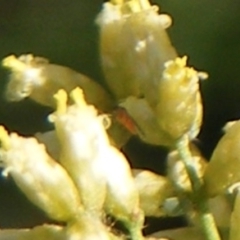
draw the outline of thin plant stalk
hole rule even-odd
[[[204,193],[203,184],[202,180],[200,179],[194,166],[192,163],[192,157],[191,153],[189,149],[189,142],[188,137],[189,136],[185,135],[177,142],[177,149],[179,153],[180,157],[184,164],[190,180],[192,185],[193,193],[193,195],[195,202],[196,209],[199,215],[201,226],[207,240],[221,240],[215,221],[212,214],[211,213],[208,206],[207,198]]]

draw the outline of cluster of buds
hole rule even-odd
[[[31,201],[42,209],[52,218],[58,221],[68,221],[81,211],[82,206],[78,192],[72,180],[64,168],[47,154],[44,145],[39,144],[34,138],[24,138],[19,136],[15,133],[8,134],[6,130],[1,126],[0,131],[1,151],[0,149],[1,164],[4,169],[3,173],[6,177],[9,173],[13,178],[17,185],[27,196]],[[63,191],[59,191],[59,183],[61,183],[61,188],[66,189]]]
[[[105,3],[102,10],[97,19],[97,23],[100,28],[100,43],[101,61],[106,80],[110,88],[122,107],[126,109],[129,115],[136,124],[138,136],[147,143],[172,147],[182,135],[188,134],[192,140],[198,135],[201,124],[202,116],[202,106],[198,83],[199,77],[199,73],[193,69],[186,66],[186,57],[179,58],[168,37],[166,30],[171,24],[171,17],[165,14],[158,14],[158,6],[153,6],[146,0],[138,1],[134,0],[126,1],[112,1]]]
[[[63,89],[68,93],[76,87],[81,87],[84,91],[87,102],[94,105],[100,112],[111,113],[114,117],[112,125],[108,131],[116,145],[121,146],[128,140],[130,134],[136,134],[147,143],[172,147],[182,135],[188,134],[191,140],[198,136],[202,118],[202,106],[198,83],[199,73],[193,69],[186,66],[186,57],[178,58],[176,52],[169,39],[166,30],[171,24],[171,17],[165,14],[159,14],[158,6],[153,6],[146,0],[134,0],[116,1],[112,0],[103,4],[103,8],[96,21],[100,29],[100,50],[101,62],[107,84],[115,97],[114,101],[102,87],[87,77],[69,68],[50,63],[47,59],[27,54],[17,58],[13,55],[6,57],[3,61],[3,66],[11,70],[10,80],[6,90],[6,96],[8,100],[15,101],[28,97],[41,104],[48,106],[56,107],[52,97],[59,89]],[[129,121],[122,121],[121,115],[123,111],[114,110],[114,106],[126,109],[125,119]],[[132,123],[129,128],[128,122]],[[121,127],[121,123],[126,128]]]
[[[45,146],[41,144],[34,138],[27,138],[21,137],[14,133],[9,135],[5,129],[1,127],[0,132],[1,148],[0,152],[1,164],[4,169],[3,173],[6,177],[9,173],[19,187],[33,203],[39,207],[49,215],[49,217],[57,221],[65,222],[67,225],[66,231],[62,231],[68,235],[67,239],[79,239],[80,236],[84,236],[84,239],[99,239],[106,240],[111,239],[116,236],[108,232],[101,220],[106,213],[111,215],[124,223],[129,230],[132,239],[139,239],[143,238],[141,233],[144,217],[139,205],[139,196],[130,167],[126,159],[122,153],[110,144],[106,129],[110,123],[109,117],[105,115],[98,115],[96,108],[86,103],[82,90],[78,88],[70,93],[72,103],[69,107],[67,104],[68,100],[67,93],[63,90],[59,90],[54,96],[56,102],[57,108],[55,112],[49,116],[50,121],[54,122],[55,128],[55,136],[58,140],[59,144],[59,158],[55,159],[47,152]]]
[[[122,100],[130,96],[134,96],[139,97],[144,96],[148,98],[151,103],[157,101],[157,92],[156,87],[163,70],[163,66],[166,61],[173,59],[177,56],[175,49],[172,47],[165,29],[171,25],[171,17],[165,14],[158,14],[158,6],[151,6],[148,0],[138,1],[134,0],[120,1],[113,0],[104,4],[102,10],[97,19],[97,23],[100,28],[100,41],[101,61],[106,80],[110,88],[118,100]]]
[[[6,91],[6,99],[9,101],[19,101],[25,98],[29,97],[40,104],[54,108],[55,108],[55,103],[52,97],[59,89],[65,89],[68,93],[77,87],[81,87],[84,91],[87,100],[90,104],[94,104],[100,111],[106,111],[112,108],[112,102],[110,97],[106,91],[98,84],[90,78],[67,67],[50,63],[47,59],[29,54],[25,54],[18,57],[12,55],[8,56],[2,60],[2,65],[11,71],[10,78]]]
[[[25,239],[31,239],[37,233],[38,237],[51,239],[84,240],[112,240],[125,239],[125,237],[113,234],[103,221],[105,216],[109,214],[123,223],[129,232],[130,240],[143,240],[142,229],[145,215],[154,216],[174,215],[175,207],[185,200],[197,200],[193,196],[199,196],[203,199],[224,193],[230,188],[236,187],[240,179],[238,171],[239,167],[239,122],[232,124],[216,148],[208,166],[198,150],[192,147],[190,141],[197,137],[202,123],[202,104],[199,86],[199,80],[207,77],[207,75],[187,66],[187,57],[179,57],[168,37],[166,30],[172,23],[170,16],[158,13],[158,6],[153,6],[146,0],[111,0],[103,4],[103,8],[96,20],[100,30],[100,51],[102,67],[111,95],[97,83],[84,75],[66,67],[52,64],[46,59],[28,54],[17,57],[11,55],[3,59],[2,65],[11,71],[10,80],[6,89],[6,99],[10,101],[19,101],[28,97],[40,104],[56,109],[48,118],[54,124],[54,131],[42,134],[38,133],[34,138],[24,138],[15,133],[8,134],[4,128],[0,127],[0,163],[5,176],[11,175],[17,185],[33,203],[43,210],[53,220],[63,222],[64,226],[45,226],[32,230],[30,235],[25,235]],[[131,134],[136,134],[146,143],[164,146],[171,150],[168,156],[168,176],[163,177],[146,170],[132,170],[126,158],[118,148],[125,144]],[[234,213],[239,210],[239,198],[238,194]],[[233,224],[234,233],[239,234],[237,227]],[[203,197],[199,188],[207,193]],[[234,214],[231,219],[237,219],[238,215]],[[195,187],[194,181],[198,182],[198,188]]]
[[[58,90],[63,89],[69,94],[74,88],[79,87],[83,90],[87,102],[95,106],[100,113],[104,112],[111,113],[113,116],[112,124],[108,130],[112,143],[116,146],[121,147],[129,139],[130,134],[126,129],[117,119],[121,117],[118,111],[114,110],[115,103],[109,93],[100,85],[95,81],[88,77],[67,67],[51,63],[50,63],[48,59],[30,54],[24,54],[17,57],[13,55],[5,57],[2,61],[2,66],[10,71],[9,81],[6,88],[5,94],[6,100],[15,102],[20,101],[26,98],[29,98],[41,105],[47,106],[55,109],[56,103],[52,97]]]
[[[128,97],[125,101],[121,103],[121,106],[125,108],[137,124],[138,130],[138,135],[145,141],[152,144],[166,146],[170,148],[174,147],[176,143],[182,136],[186,134],[190,140],[196,138],[200,130],[202,119],[202,105],[199,87],[199,73],[192,68],[186,67],[186,57],[168,61],[164,65],[164,70],[160,79],[159,80],[157,88],[158,92],[158,103],[152,108],[149,101],[145,98]]]

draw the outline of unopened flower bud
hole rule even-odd
[[[49,119],[54,122],[54,123],[61,148],[60,153],[60,161],[72,178],[78,188],[84,207],[88,210],[100,213],[102,210],[105,199],[106,189],[105,179],[101,170],[102,168],[101,163],[99,160],[99,153],[104,145],[109,142],[104,125],[103,117],[98,115],[97,110],[92,106],[86,103],[81,89],[76,89],[71,92],[71,96],[73,103],[71,106],[67,106],[67,101],[68,97],[66,92],[63,90],[58,91],[54,96],[57,104],[56,112],[50,115]],[[106,117],[106,124],[108,120]]]
[[[3,66],[11,71],[10,78],[6,91],[6,98],[10,101],[19,101],[27,97],[29,97],[40,104],[55,108],[55,103],[52,97],[59,89],[63,89],[68,92],[77,87],[81,87],[85,91],[86,100],[91,104],[93,104],[102,111],[107,111],[112,109],[112,102],[111,98],[105,90],[96,82],[86,76],[67,67],[49,63],[47,59],[41,57],[33,56],[31,53],[18,57],[11,55],[3,59],[2,64]]]
[[[165,63],[165,68],[162,77],[159,81],[158,90],[158,103],[156,109],[156,114],[160,128],[164,131],[174,140],[178,139],[185,134],[188,134],[190,139],[194,138],[198,135],[200,128],[202,120],[202,105],[200,93],[199,88],[199,81],[198,72],[193,69],[186,66],[187,57],[177,58],[173,61],[169,61]]]
[[[0,131],[0,137],[1,145],[0,154],[1,164],[4,168],[3,174],[6,175],[10,174],[13,178],[16,184],[33,203],[39,207],[49,215],[49,217],[58,221],[68,221],[75,217],[82,209],[79,196],[76,187],[67,173],[61,166],[48,156],[43,145],[38,143],[35,138],[23,138],[14,133],[8,135],[5,129],[1,126]]]
[[[236,123],[228,124],[225,135],[221,138],[214,151],[204,175],[204,179],[207,192],[210,196],[214,196],[226,192],[229,187],[234,184],[240,181],[240,143],[240,121],[236,121]]]
[[[96,110],[93,106],[87,105],[84,99],[83,93],[80,89],[76,89],[71,92],[70,96],[73,101],[73,105],[66,107],[67,97],[66,92],[60,90],[55,96],[57,103],[57,109],[55,113],[49,117],[54,122],[61,146],[61,155],[60,160],[74,180],[78,188],[85,208],[90,211],[97,212],[101,212],[103,205],[107,212],[111,214],[119,220],[124,222],[131,234],[141,236],[141,230],[143,222],[143,216],[139,206],[139,196],[134,182],[129,164],[122,153],[111,145],[105,129],[110,123],[108,118],[103,115],[98,115]]]
[[[135,130],[140,139],[149,144],[166,146],[167,147],[171,147],[174,143],[173,139],[165,132],[161,129],[158,123],[158,120],[153,110],[145,99],[141,98],[141,99],[131,96],[121,103],[120,106],[124,108],[128,113],[128,114],[132,119],[132,120],[135,124]]]
[[[97,19],[97,23],[100,28],[100,42],[101,60],[106,80],[110,88],[115,95],[117,99],[123,99],[129,96],[134,96],[138,97],[145,96],[152,105],[156,105],[158,96],[156,87],[160,78],[166,61],[173,59],[177,56],[175,49],[173,48],[165,30],[171,23],[171,19],[167,14],[162,15],[157,13],[158,9],[156,6],[151,6],[148,0],[139,1],[133,0],[128,1],[111,1],[104,4],[102,10]]]
[[[173,187],[171,183],[166,177],[162,176],[147,170],[133,169],[134,180],[136,185],[139,192],[141,209],[143,209],[145,216],[149,216],[158,217],[166,215],[166,211],[163,208],[164,201],[169,197],[173,196],[174,195],[174,191]]]

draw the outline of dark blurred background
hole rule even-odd
[[[181,0],[159,0],[154,2],[161,6],[161,11],[168,13],[173,17],[174,23],[169,32],[173,43],[180,55],[188,55],[190,64],[196,68],[208,72],[210,77],[207,81],[201,83],[202,92],[204,101],[204,124],[199,139],[199,145],[205,155],[209,157],[214,147],[222,134],[221,129],[225,122],[239,118],[240,114],[240,31],[239,24],[240,20],[239,1],[235,0]],[[95,0],[0,0],[0,59],[10,54],[17,54],[30,53],[48,58],[52,62],[68,66],[88,75],[103,84],[103,78],[99,62],[98,49],[98,30],[93,21],[100,10],[103,1]],[[11,179],[0,179],[0,228],[30,227],[47,221],[45,215],[28,202],[23,195],[17,189]],[[0,103],[0,123],[12,131],[16,131],[24,135],[30,135],[38,131],[45,131],[51,128],[46,118],[50,110],[28,100],[18,103],[6,103],[1,96]],[[134,166],[147,168],[164,174],[163,159],[166,153],[163,149],[152,146],[148,146],[133,138],[125,148],[125,150]],[[4,87],[7,81],[7,72],[0,68],[0,95],[3,96]],[[157,224],[153,231],[169,227],[174,221],[169,220]]]

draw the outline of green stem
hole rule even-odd
[[[177,142],[177,149],[179,153],[180,157],[184,164],[190,180],[192,185],[193,192],[193,196],[195,201],[196,209],[200,217],[201,226],[207,240],[221,240],[220,236],[217,229],[214,219],[209,209],[208,204],[208,200],[204,193],[202,180],[200,179],[194,166],[192,163],[192,155],[189,149],[189,142],[188,137],[189,136],[185,135]]]

